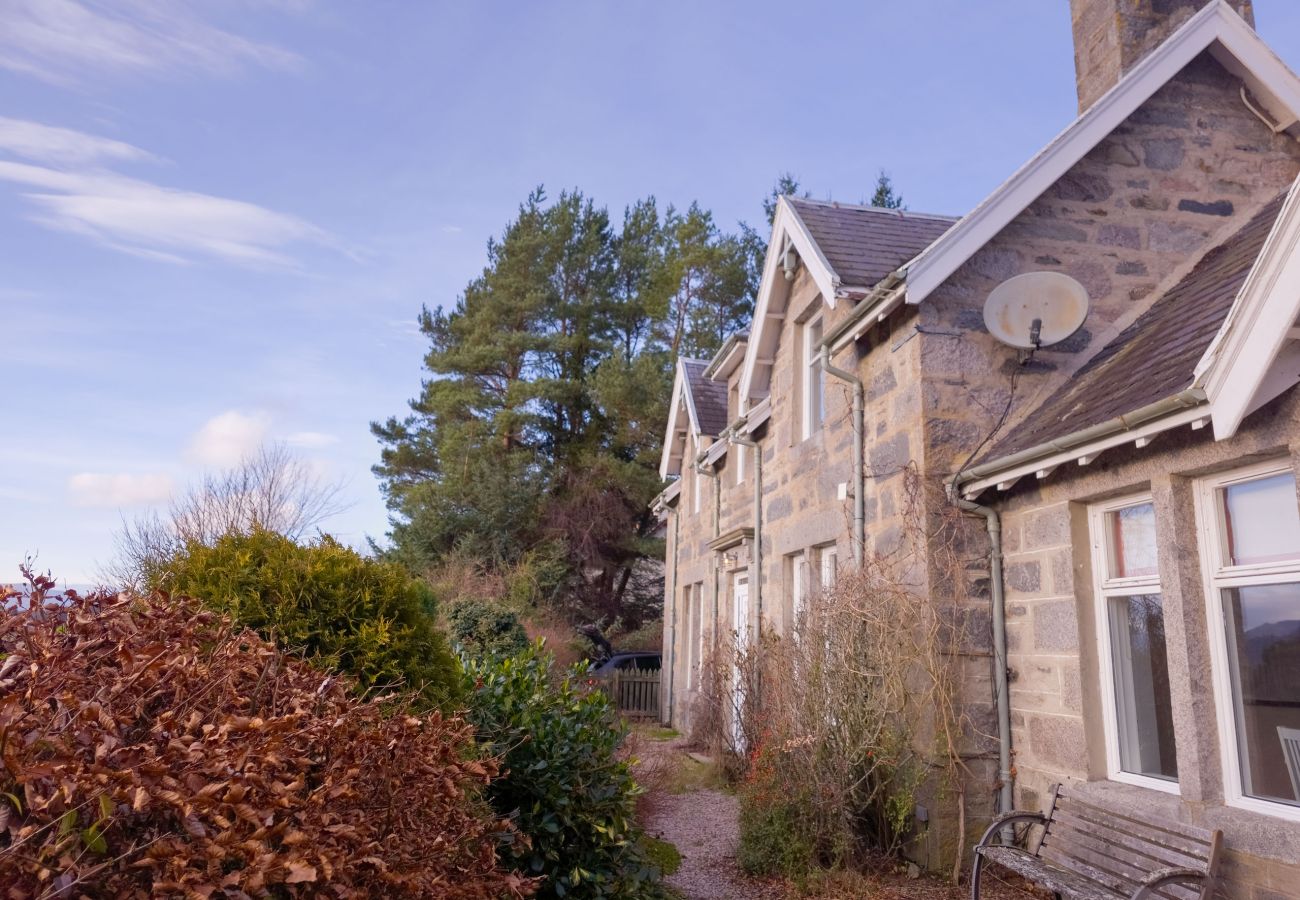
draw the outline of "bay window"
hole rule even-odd
[[[1288,461],[1258,465],[1200,481],[1197,487],[1197,506],[1206,583],[1214,683],[1223,751],[1225,792],[1227,803],[1300,821],[1300,519],[1295,476]]]

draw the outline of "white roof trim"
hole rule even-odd
[[[1245,82],[1273,117],[1291,129],[1300,121],[1300,79],[1280,60],[1252,28],[1223,0],[1219,0],[1201,10],[1151,53],[1039,153],[937,241],[907,264],[907,303],[917,304],[926,298],[1004,228],[1203,51],[1209,49],[1219,63]]]
[[[781,257],[788,242],[794,246],[803,264],[827,303],[834,306],[840,281],[791,203],[784,197],[779,197],[765,260],[752,324],[739,384],[740,395],[743,400],[758,399],[766,395],[771,364],[758,361],[773,358],[789,298],[790,286],[781,269]]]
[[[961,494],[968,499],[973,499],[989,489],[1008,490],[1024,477],[1031,476],[1043,481],[1062,466],[1073,464],[1086,467],[1105,451],[1130,443],[1140,450],[1147,447],[1156,436],[1176,428],[1189,425],[1194,429],[1202,428],[1207,409],[1203,405],[1186,408],[1117,432],[1022,463],[997,469],[982,477],[963,482],[960,486]]]
[[[1300,179],[1293,185],[1259,257],[1246,280],[1219,332],[1197,365],[1195,385],[1204,389],[1209,399],[1215,436],[1219,440],[1234,436],[1245,416],[1300,381],[1295,326],[1300,314]]]
[[[725,382],[736,368],[744,359],[747,343],[747,339],[728,339],[729,346],[725,347],[726,353],[720,358],[715,357],[706,373],[706,377],[715,382]]]
[[[678,450],[676,436],[679,430],[678,420],[680,411],[684,408],[687,412],[691,434],[697,437],[701,434],[698,416],[685,368],[686,359],[680,357],[677,361],[667,427],[665,433],[659,470],[661,478],[665,479],[680,472],[680,467],[674,472],[673,463],[681,458],[682,450]]]

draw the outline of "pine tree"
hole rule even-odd
[[[889,209],[905,209],[903,198],[895,193],[890,176],[883,168],[879,174],[874,192],[870,202],[872,206]]]
[[[376,470],[392,513],[392,554],[420,570],[459,551],[491,569],[542,557],[571,616],[587,621],[636,621],[661,599],[661,584],[635,576],[644,560],[663,557],[648,504],[660,487],[657,467],[676,354],[710,355],[732,331],[746,323],[752,309],[744,242],[718,229],[710,213],[693,204],[683,213],[670,208],[661,216],[653,197],[630,206],[617,233],[607,213],[578,192],[566,192],[550,205],[540,187],[520,206],[518,215],[488,247],[488,264],[449,311],[421,311],[421,329],[431,343],[424,365],[429,374],[409,416],[371,426],[384,448]]]

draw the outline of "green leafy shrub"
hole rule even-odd
[[[452,638],[466,652],[475,656],[493,656],[500,657],[517,655],[526,651],[529,645],[528,637],[517,615],[509,610],[482,600],[471,599],[460,601],[451,608],[447,616]]]
[[[451,707],[459,699],[460,669],[444,634],[435,627],[433,592],[398,565],[365,558],[327,535],[304,545],[272,532],[259,530],[248,533],[231,533],[209,544],[190,542],[168,563],[165,587],[172,592],[197,597],[278,644],[352,676],[366,689],[400,684],[418,692],[424,702]]]
[[[798,881],[806,877],[815,864],[816,847],[808,832],[806,818],[800,815],[798,798],[790,795],[774,793],[772,782],[757,784],[748,782],[741,793],[739,829],[740,837],[736,860],[743,872],[756,876],[779,875]]]
[[[628,764],[618,753],[628,731],[619,722],[605,694],[585,682],[582,669],[576,668],[557,682],[551,675],[552,660],[539,643],[517,657],[467,659],[464,673],[471,692],[467,717],[478,729],[479,737],[500,760],[505,773],[488,788],[488,797],[499,814],[511,816],[517,827],[531,839],[531,847],[519,850],[514,863],[527,874],[544,876],[539,897],[638,898],[663,896],[659,869],[650,860],[633,817],[638,790]]]

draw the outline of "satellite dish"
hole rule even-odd
[[[1064,274],[1055,272],[1031,272],[1008,279],[992,291],[985,304],[984,317],[987,330],[1002,343],[1023,350],[1031,350],[1061,342],[1075,333],[1083,325],[1089,309],[1089,299],[1086,289],[1076,280]]]

